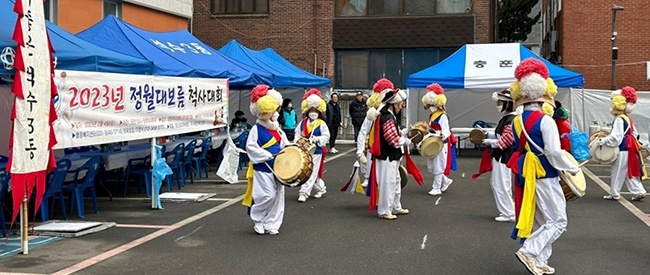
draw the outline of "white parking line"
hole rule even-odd
[[[643,222],[650,228],[650,216],[639,209],[622,196],[621,199],[617,201]],[[604,191],[609,192],[610,188],[609,186],[592,172],[588,169],[586,167],[582,167],[583,173],[593,180],[596,184],[600,186]]]

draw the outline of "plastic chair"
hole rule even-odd
[[[201,149],[202,150],[199,156],[198,157],[194,157],[193,156],[192,161],[196,168],[198,179],[202,179],[202,174],[201,176],[202,169],[202,167],[205,172],[205,177],[208,178],[209,166],[207,160],[207,154],[209,151],[211,147],[212,143],[212,137],[208,137],[202,140]]]
[[[0,155],[0,163],[4,163],[8,162],[8,157],[4,155]]]
[[[138,183],[138,193],[141,193],[143,183],[147,183],[147,176],[145,175],[149,174],[151,167],[151,155],[145,157],[129,159],[126,169],[124,187],[124,197],[126,197],[128,188],[129,180],[132,175],[138,177],[139,177],[143,180]]]
[[[190,183],[193,184],[192,162],[195,149],[197,141],[193,140],[186,145],[185,144],[184,155],[184,156],[181,164],[182,168],[186,174],[184,174],[183,182],[185,183],[185,179],[188,175],[189,174],[190,179]]]
[[[63,186],[63,190],[71,193],[70,198],[70,212],[72,212],[74,208],[74,202],[76,201],[78,212],[78,216],[83,219],[85,214],[84,211],[84,191],[89,189],[92,200],[95,213],[98,213],[98,209],[97,204],[94,184],[98,173],[99,172],[102,159],[101,156],[97,155],[90,158],[87,162],[77,169],[67,172],[75,174],[74,183]],[[87,170],[85,177],[83,179],[79,179],[79,175],[82,170]]]
[[[1,237],[6,237],[7,235],[5,222],[4,211],[4,197],[6,196],[8,187],[8,183],[11,175],[4,170],[0,170],[0,221]]]
[[[184,144],[180,142],[175,148],[170,151],[163,154],[163,156],[173,172],[173,174],[167,176],[168,190],[170,193],[172,190],[172,185],[174,176],[176,176],[179,190],[180,190],[183,184],[182,181],[184,181],[184,172],[182,168],[182,164],[184,149]]]
[[[68,159],[63,159],[58,161],[57,162],[57,166],[55,170],[49,174],[49,181],[47,185],[45,193],[42,199],[41,204],[39,208],[41,213],[41,219],[43,222],[49,220],[53,211],[54,201],[50,208],[49,199],[51,198],[56,199],[58,194],[59,201],[62,211],[62,215],[65,221],[67,217],[65,204],[63,190],[62,188],[65,181],[66,176],[71,166],[71,161]]]
[[[238,139],[233,140],[234,142],[238,147],[239,148],[243,150],[246,150],[246,144],[248,137],[249,131],[247,131],[242,133],[236,138]],[[245,153],[240,153],[239,164],[238,171],[239,171],[247,166],[249,161],[248,155]]]

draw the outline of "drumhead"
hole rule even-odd
[[[561,179],[563,179],[567,185],[576,196],[581,197],[585,195],[586,191],[586,181],[583,173],[581,168],[578,173],[574,176],[568,173],[563,171],[560,175]],[[580,163],[567,151],[563,150],[564,154],[569,160],[576,165]]]
[[[407,137],[413,141],[411,142],[416,144],[422,141],[423,135],[423,134],[419,129],[413,128],[414,129],[410,129],[407,133]]]
[[[304,164],[304,160],[302,154],[302,149],[297,146],[286,146],[281,152],[281,153],[276,156],[274,164],[274,169],[278,178],[283,181],[293,181],[299,175]]]
[[[442,150],[443,146],[443,144],[441,138],[437,136],[432,136],[422,141],[422,143],[420,149],[420,153],[423,157],[430,158],[436,157]]]
[[[408,181],[408,177],[407,172],[405,167],[400,165],[399,169],[400,177],[400,182],[401,188],[403,188],[407,185]]]
[[[479,129],[472,129],[469,134],[469,138],[470,142],[476,145],[481,145],[483,140],[484,139],[485,139],[487,135],[483,130]]]
[[[591,143],[589,146],[591,157],[593,160],[600,164],[610,164],[614,162],[617,158],[619,153],[619,147],[599,146],[595,143]]]

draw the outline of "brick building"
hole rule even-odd
[[[543,56],[548,59],[567,68],[584,74],[586,88],[601,89],[610,89],[612,84],[612,10],[613,4],[623,6],[624,10],[616,11],[616,23],[618,55],[616,70],[616,89],[626,85],[632,86],[639,90],[650,90],[650,83],[648,79],[646,62],[650,60],[650,19],[646,14],[650,9],[650,1],[644,0],[620,0],[614,2],[610,0],[593,0],[587,5],[580,1],[543,0],[542,16],[544,39]]]
[[[100,21],[106,16],[111,14],[131,24],[150,31],[169,31],[181,29],[187,29],[189,25],[189,21],[192,16],[192,0],[47,0],[44,2],[45,8],[46,18],[66,30],[73,33],[77,33],[91,26]]]
[[[376,79],[385,76],[394,81],[397,86],[404,87],[408,75],[435,64],[442,60],[466,43],[488,43],[493,41],[494,1],[488,0],[289,0],[194,0],[193,33],[203,41],[218,49],[232,39],[236,39],[243,44],[254,49],[273,48],[291,62],[305,70],[331,78],[334,88],[342,90],[351,89],[369,89]]]

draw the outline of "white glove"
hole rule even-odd
[[[359,156],[359,161],[360,163],[365,165],[367,163],[367,159],[366,156],[362,155],[361,156],[360,158]]]
[[[596,141],[596,145],[601,146],[605,145],[604,144],[604,143],[603,139],[599,139]]]
[[[316,144],[318,140],[317,137],[313,136],[312,135],[309,139],[310,143],[315,144]]]
[[[498,147],[497,140],[495,139],[483,139],[481,143],[487,146],[491,146],[490,147],[494,148]]]
[[[407,135],[409,130],[406,128],[405,128],[401,130],[401,134],[402,136],[406,136]]]
[[[364,154],[363,153],[362,151],[357,151],[356,154],[357,159],[361,158]]]
[[[574,168],[576,169],[567,170],[567,172],[573,176],[577,175],[580,171],[580,168]]]
[[[408,146],[412,143],[410,139],[404,137],[400,137],[399,143],[397,143],[401,146]]]

